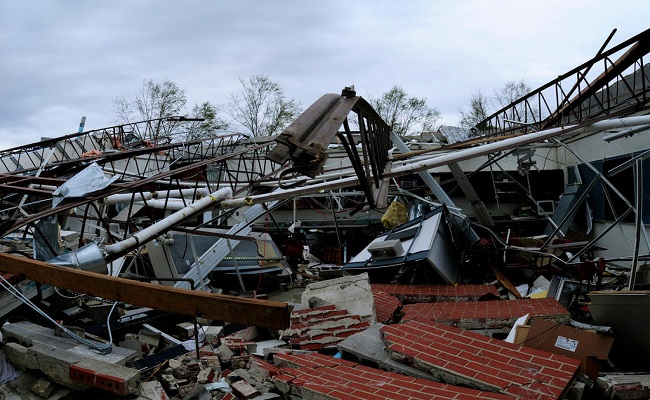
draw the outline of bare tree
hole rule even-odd
[[[300,103],[293,99],[287,100],[280,84],[272,80],[266,75],[261,74],[245,80],[240,78],[242,88],[240,92],[229,94],[229,108],[227,112],[237,122],[249,131],[252,136],[272,135],[277,133],[295,119],[300,112]]]
[[[132,98],[121,96],[114,100],[114,109],[116,117],[120,123],[130,123],[181,115],[182,111],[186,105],[187,101],[185,90],[180,88],[177,84],[169,80],[159,83],[150,79],[144,81],[142,87],[137,95]],[[145,133],[140,133],[145,136],[138,139],[146,140],[159,139],[162,134],[160,130],[162,126],[161,122],[150,126],[152,128]]]
[[[494,91],[494,96],[495,100],[499,103],[501,107],[505,107],[510,104],[529,93],[531,89],[522,79],[518,81],[512,80],[508,81],[499,89]]]
[[[471,129],[473,128],[487,117],[489,106],[489,99],[479,91],[472,94],[470,99],[469,110],[466,111],[462,109],[459,110],[461,116],[460,123],[461,127],[467,129]],[[483,130],[485,127],[478,126],[478,130]]]
[[[510,105],[527,95],[532,89],[521,79],[519,81],[509,80],[499,89],[494,91],[494,98],[502,108]],[[528,103],[521,102],[511,109],[512,115],[509,115],[509,119],[525,123],[533,121],[533,117],[536,113],[536,108]]]
[[[405,135],[411,133],[416,129],[420,131],[429,131],[437,128],[436,124],[440,118],[440,112],[433,108],[428,107],[424,98],[409,97],[407,93],[399,86],[395,85],[387,92],[378,98],[370,98],[369,102],[386,123],[391,127],[392,131],[399,135]]]

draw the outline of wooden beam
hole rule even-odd
[[[104,275],[72,268],[58,266],[10,254],[0,253],[0,271],[8,273],[28,279],[81,293],[163,311],[190,316],[200,316],[206,318],[275,329],[285,329],[289,327],[290,309],[288,303],[238,297],[177,288]]]

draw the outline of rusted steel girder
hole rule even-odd
[[[641,33],[607,50],[603,50],[611,36],[593,58],[498,110],[476,125],[479,136],[475,138],[496,138],[516,133],[525,133],[572,124],[586,124],[594,121],[598,118],[629,115],[650,101],[650,66],[644,62],[644,56],[650,52],[650,29]]]
[[[266,155],[268,159],[280,164],[292,160],[293,166],[285,171],[284,175],[295,172],[314,178],[322,171],[327,155],[327,149],[335,136],[339,139],[346,151],[369,203],[373,207],[373,187],[378,190],[388,158],[388,151],[390,147],[390,128],[369,103],[361,97],[351,88],[345,88],[341,95],[333,94],[325,94],[307,109],[276,138],[277,145]],[[359,132],[351,132],[349,118],[351,114],[356,115],[356,123],[359,127]],[[362,155],[357,150],[354,134],[359,134]]]
[[[57,214],[91,202],[95,201],[113,194],[129,192],[137,192],[140,187],[153,182],[172,177],[185,171],[213,163],[229,159],[251,151],[251,148],[246,148],[241,150],[222,155],[209,159],[197,162],[172,170],[167,171],[137,180],[131,182],[117,183],[112,184],[107,189],[80,199],[71,199],[62,203],[55,207],[47,206],[37,210],[30,210],[29,215],[11,220],[7,220],[0,225],[0,236],[4,236],[30,223],[47,216]],[[60,186],[65,180],[52,178],[48,179],[28,176],[17,176],[26,187],[31,183],[44,183],[56,186]],[[45,192],[38,192],[32,191],[31,194],[36,194],[45,195]],[[252,149],[263,148],[264,145],[253,146]],[[125,157],[119,153],[110,157]],[[6,178],[11,174],[5,174],[1,177]],[[156,151],[156,148],[151,148],[150,152]],[[16,189],[8,192],[17,193]],[[0,193],[4,192],[0,188]]]
[[[211,319],[276,329],[284,329],[289,328],[290,308],[287,303],[238,297],[183,289],[130,280],[123,278],[108,276],[82,270],[52,265],[47,263],[0,252],[0,271],[8,273],[38,282],[102,298],[173,313],[195,317],[199,316]]]

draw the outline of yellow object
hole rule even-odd
[[[537,299],[540,298],[546,298],[548,294],[548,290],[546,290],[541,292],[532,294],[527,297]]]
[[[391,229],[395,227],[408,221],[408,217],[406,208],[404,204],[398,201],[393,201],[389,206],[385,214],[382,216],[381,221],[383,225],[387,229]]]

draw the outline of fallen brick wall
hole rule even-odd
[[[382,284],[371,284],[373,295],[376,291],[389,294],[395,297],[404,303],[421,303],[444,302],[476,301],[483,296],[490,295],[499,296],[499,292],[495,286],[490,284],[478,285],[404,285]]]
[[[359,364],[314,353],[306,355],[291,355],[279,354],[274,356],[274,363],[280,367],[283,373],[272,378],[277,387],[284,393],[288,393],[303,398],[326,400],[331,399],[347,400],[360,399],[396,399],[400,400],[417,399],[427,400],[436,399],[513,399],[507,395],[480,391],[406,376],[359,365]]]
[[[570,358],[493,339],[479,334],[442,324],[430,324],[411,321],[406,323],[384,326],[381,330],[384,341],[392,358],[430,373],[438,380],[453,384],[470,386],[478,389],[505,393],[530,399],[558,399],[570,385],[580,365],[580,361]]]
[[[425,322],[437,322],[455,326],[465,329],[495,329],[512,327],[517,318],[529,314],[531,318],[540,317],[560,323],[567,323],[570,318],[569,312],[554,298],[502,300],[471,302],[454,302],[409,304],[404,306],[402,321],[415,320]]]
[[[290,329],[284,331],[286,337],[288,337],[292,348],[315,351],[325,349],[336,349],[338,343],[353,334],[364,330],[370,326],[369,322],[362,321],[360,316],[350,314],[345,310],[337,310],[333,304],[325,306],[308,309],[299,310],[291,314],[291,325]]]

